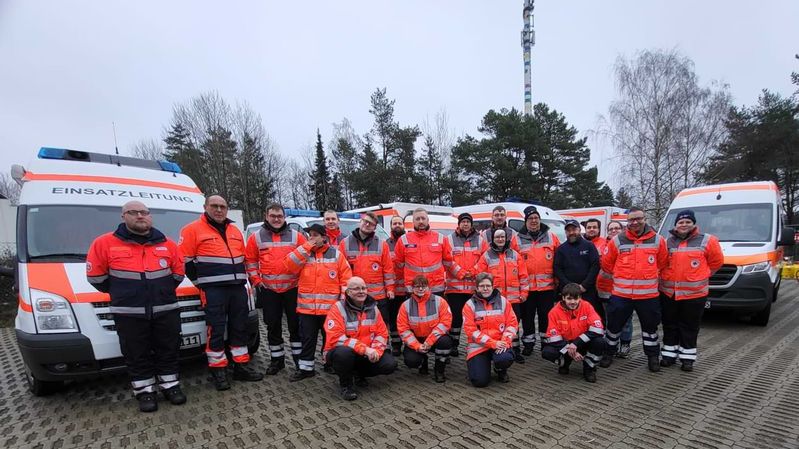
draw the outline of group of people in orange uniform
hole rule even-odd
[[[392,217],[389,239],[377,236],[378,216],[366,211],[351,235],[341,235],[335,211],[324,212],[324,223],[305,228],[307,236],[287,226],[284,208],[278,204],[268,205],[263,226],[246,240],[226,216],[227,204],[220,196],[209,196],[202,216],[182,230],[180,243],[153,267],[141,264],[137,254],[168,241],[153,226],[132,226],[150,217],[142,203],[123,209],[123,231],[103,235],[92,245],[87,264],[89,280],[100,290],[110,291],[115,319],[154,322],[178,313],[174,293],[159,287],[156,302],[160,312],[146,304],[139,310],[128,305],[130,285],[149,282],[153,268],[182,276],[181,268],[203,294],[208,332],[206,352],[213,385],[220,390],[229,389],[228,357],[232,358],[233,380],[258,381],[264,376],[250,368],[243,326],[248,311],[245,284],[248,280],[257,295],[257,307],[263,308],[270,362],[265,375],[276,375],[286,368],[286,351],[290,349],[295,369],[288,380],[295,382],[315,376],[317,357],[325,371],[338,375],[341,398],[354,401],[370,377],[393,372],[401,355],[405,365],[427,375],[432,357],[434,382],[446,382],[445,370],[452,357],[459,357],[460,335],[465,332],[465,355],[469,380],[477,388],[490,384],[493,370],[499,382],[509,382],[508,369],[514,363],[523,363],[540,340],[542,357],[558,365],[558,373],[567,374],[572,361],[582,362],[585,381],[596,382],[597,366],[609,367],[619,350],[619,340],[634,310],[640,318],[643,347],[651,372],[681,361],[683,371],[691,371],[697,355],[696,343],[710,275],[721,266],[721,252],[717,238],[699,231],[693,211],[680,212],[668,239],[654,232],[641,209],[630,209],[625,231],[617,221],[608,225],[622,232],[600,238],[598,223],[586,223],[586,235],[582,236],[580,222],[566,220],[567,241],[562,242],[543,222],[534,205],[525,209],[525,226],[518,231],[508,226],[504,208],[494,208],[491,227],[479,233],[470,214],[460,214],[456,231],[446,236],[430,229],[427,213],[422,207],[413,211],[413,230],[406,233],[403,217]],[[159,381],[165,397],[174,403],[185,402],[171,357],[166,371],[160,366],[166,358],[150,341],[160,337],[141,334],[119,335],[141,410],[152,411]],[[288,327],[289,347],[284,346],[282,323],[284,316]],[[118,256],[120,247],[130,247],[130,260]],[[663,323],[663,346],[659,343],[658,326]],[[321,357],[316,352],[320,330],[322,335]],[[173,263],[181,257],[186,265]]]

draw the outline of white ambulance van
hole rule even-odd
[[[413,230],[413,221],[412,212],[417,208],[424,208],[428,213],[430,229],[448,235],[457,228],[457,219],[453,217],[454,209],[448,206],[435,206],[416,203],[393,202],[391,203],[383,203],[373,206],[365,207],[351,210],[346,212],[362,213],[368,211],[374,212],[380,219],[380,223],[387,232],[390,232],[390,223],[393,216],[403,217],[406,230]]]
[[[469,213],[473,216],[474,222],[474,227],[478,230],[488,229],[491,226],[493,209],[497,206],[503,206],[506,211],[506,220],[509,226],[517,231],[521,230],[524,226],[524,209],[530,206],[535,206],[540,214],[542,223],[546,224],[558,237],[562,241],[566,241],[565,230],[565,220],[555,211],[547,207],[528,203],[506,202],[500,203],[492,203],[455,207],[454,212],[455,216],[465,212]]]
[[[85,257],[91,243],[97,236],[114,230],[121,221],[121,205],[130,200],[141,200],[150,209],[155,227],[177,242],[181,228],[198,217],[203,211],[204,196],[196,185],[176,164],[104,154],[53,148],[41,148],[36,159],[28,167],[12,166],[12,177],[22,186],[17,213],[17,259],[15,284],[18,290],[18,311],[15,323],[16,335],[30,389],[36,396],[55,392],[67,380],[118,371],[125,368],[121,353],[112,315],[109,311],[109,296],[94,289],[86,279]],[[187,278],[177,290],[182,322],[181,359],[202,355],[206,339],[204,315],[196,289]],[[258,316],[251,303],[249,324],[251,332],[250,349],[254,352],[259,345]]]
[[[780,275],[784,246],[794,245],[794,233],[787,225],[779,190],[772,181],[723,184],[685,189],[678,194],[670,206],[660,228],[660,234],[667,238],[674,224],[676,215],[682,210],[690,209],[695,212],[699,230],[718,236],[724,255],[724,265],[711,277],[708,304],[711,309],[727,310],[741,315],[750,315],[752,324],[764,326],[768,323],[772,302],[776,300],[781,280]]]
[[[605,238],[607,225],[611,221],[619,221],[624,228],[627,223],[627,210],[617,207],[609,206],[603,207],[581,208],[574,209],[558,210],[556,212],[565,219],[574,219],[581,223],[584,227],[586,221],[590,219],[596,219],[600,221],[600,235]]]

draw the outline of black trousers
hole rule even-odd
[[[612,295],[607,304],[607,327],[605,333],[608,354],[615,354],[622,330],[634,311],[638,315],[641,327],[644,353],[648,356],[658,356],[659,352],[658,333],[658,327],[661,321],[661,306],[659,297],[648,299],[635,300]]]
[[[263,309],[263,319],[267,329],[267,340],[272,361],[278,361],[283,360],[285,355],[282,322],[285,314],[289,335],[291,353],[296,365],[302,346],[299,330],[299,324],[296,310],[298,289],[294,288],[282,293],[262,288],[256,288],[259,304]]]
[[[517,319],[517,321],[521,322],[523,314],[525,309],[524,303],[516,303],[512,304],[512,308]],[[512,350],[517,356],[520,352],[520,345],[519,332],[514,336],[512,342]]]
[[[326,319],[326,315],[315,315],[298,313],[298,316],[300,336],[302,345],[299,357],[298,364],[299,369],[307,371],[314,371],[315,351],[320,330],[322,333],[322,348],[324,348],[325,340],[324,324]]]
[[[661,295],[661,304],[663,328],[663,345],[661,349],[661,357],[669,359],[696,360],[697,354],[697,341],[702,317],[705,309],[706,297],[684,300],[676,300],[672,297]]]
[[[554,305],[556,295],[554,290],[549,290],[545,291],[530,291],[527,300],[522,305],[522,323],[523,331],[522,342],[526,348],[534,346],[537,338],[535,321],[537,316],[538,327],[541,338],[544,338],[547,330],[548,320],[548,314]]]
[[[156,385],[165,390],[179,384],[178,378],[179,368],[178,357],[181,335],[180,310],[174,310],[155,316],[150,319],[114,314],[114,320],[122,352],[132,384],[134,395],[156,391]]]
[[[403,359],[406,366],[413,369],[421,367],[423,364],[427,364],[429,352],[432,351],[435,356],[436,361],[446,363],[449,358],[450,351],[454,342],[451,337],[447,335],[443,335],[435,343],[428,353],[422,353],[414,350],[406,346],[403,351]],[[421,338],[420,342],[424,340]]]
[[[222,367],[227,366],[227,359],[225,353],[225,335],[227,331],[227,338],[234,363],[249,363],[249,356],[247,348],[248,340],[247,322],[249,311],[248,297],[246,289],[242,283],[235,285],[226,285],[202,287],[205,298],[205,309],[208,340],[206,351],[210,367]]]
[[[399,351],[402,346],[402,342],[397,329],[397,319],[400,308],[406,299],[406,296],[395,296],[395,298],[389,301],[389,312],[388,314],[389,318],[388,325],[390,333],[391,346],[393,350]]]
[[[514,363],[514,355],[512,351],[505,351],[497,355],[494,350],[487,350],[467,360],[467,366],[468,376],[473,386],[480,388],[487,386],[490,382],[491,378],[491,366],[493,362],[495,371],[502,371],[507,369]]]
[[[471,298],[471,294],[454,293],[446,294],[446,300],[450,308],[452,316],[452,325],[449,334],[453,341],[454,347],[458,347],[462,328],[463,320],[462,310],[466,303]]]
[[[327,356],[329,361],[339,378],[340,386],[351,386],[353,382],[353,376],[366,377],[373,377],[379,375],[387,375],[393,373],[397,367],[397,361],[389,351],[384,351],[382,355],[378,361],[374,363],[370,362],[366,356],[359,355],[351,348],[344,346],[338,346],[329,352]]]
[[[577,347],[577,351],[584,356],[583,362],[583,366],[589,369],[594,369],[599,362],[605,350],[606,344],[603,336],[598,336],[590,339],[587,343],[577,338],[574,342]],[[561,341],[554,343],[546,343],[542,350],[542,357],[547,360],[556,363],[562,358],[566,364],[571,363],[572,359],[568,354],[561,351],[569,343],[565,341]]]

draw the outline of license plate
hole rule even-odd
[[[181,341],[180,348],[188,348],[193,347],[200,346],[201,343],[200,338],[200,333],[195,334],[181,335]]]

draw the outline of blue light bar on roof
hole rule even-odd
[[[342,218],[353,219],[359,219],[361,218],[361,214],[356,212],[341,212],[337,214],[340,219]]]
[[[49,147],[41,147],[37,156],[41,159],[45,159],[97,163],[109,164],[119,166],[134,167],[171,172],[177,174],[183,172],[177,163],[166,161],[156,161],[112,154],[97,153]]]
[[[174,163],[175,162],[163,161],[159,161],[159,164],[162,170],[175,173],[182,173],[182,171],[178,164]]]
[[[41,147],[38,154],[38,158],[43,159],[64,159],[66,155],[67,151],[66,149],[46,147]]]
[[[288,208],[285,211],[286,216],[297,217],[317,217],[315,218],[321,217],[321,212],[317,210],[298,209]]]

